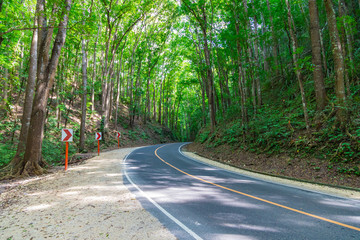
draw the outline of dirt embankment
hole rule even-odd
[[[270,157],[264,154],[258,154],[246,152],[239,149],[234,150],[231,146],[224,145],[214,148],[210,148],[198,143],[193,143],[186,146],[187,151],[192,152],[204,157],[220,162],[244,169],[272,175],[285,177],[335,186],[348,187],[356,189],[360,191],[360,177],[355,175],[339,173],[335,163],[330,163],[326,160],[297,158],[292,158],[288,156],[274,156]]]

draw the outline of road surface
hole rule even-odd
[[[178,239],[267,239],[322,239],[331,240],[360,239],[360,201],[336,197],[277,184],[252,178],[204,164],[183,155],[180,150],[183,143],[161,145],[139,148],[128,155],[124,162],[124,180],[135,194],[145,208],[161,221]]]

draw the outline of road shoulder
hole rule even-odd
[[[176,239],[173,235],[154,217],[143,208],[139,202],[123,183],[122,162],[126,155],[136,148],[127,148],[104,153],[87,161],[81,165],[69,167],[68,171],[60,171],[21,185],[0,195],[0,201],[11,198],[9,205],[0,211],[0,239],[131,239]]]

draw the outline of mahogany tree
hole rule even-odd
[[[44,128],[47,104],[50,89],[52,88],[61,51],[65,41],[67,28],[71,6],[71,0],[65,0],[65,2],[59,6],[53,5],[53,14],[50,19],[54,18],[57,11],[61,12],[56,36],[54,41],[52,50],[49,58],[49,52],[54,26],[48,25],[45,16],[40,16],[39,26],[43,26],[41,32],[39,35],[39,49],[37,73],[37,81],[29,129],[24,157],[21,162],[13,171],[21,175],[32,175],[40,174],[44,171],[41,166],[44,164],[42,157],[42,144],[44,133]],[[45,9],[45,1],[39,0],[39,9]]]

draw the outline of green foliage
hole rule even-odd
[[[55,166],[64,164],[65,154],[65,143],[61,142],[59,139],[49,138],[44,138],[43,143],[42,152],[44,160],[51,165]],[[73,143],[69,143],[69,158],[77,152],[77,149],[75,144]]]
[[[139,135],[137,131],[129,130],[127,133],[128,137],[133,140],[137,140],[139,137]]]
[[[203,131],[199,133],[196,140],[200,142],[201,143],[203,143],[208,139],[210,132],[208,129],[207,131]]]
[[[161,135],[163,132],[161,127],[156,125],[149,125],[149,128],[153,130],[154,132],[155,133],[159,135]]]
[[[11,144],[1,143],[0,144],[0,168],[8,164],[14,155],[15,155],[16,151],[15,146]]]
[[[141,131],[140,136],[143,140],[146,140],[150,138],[144,131]]]

